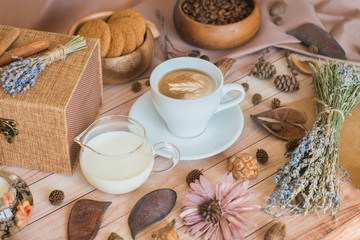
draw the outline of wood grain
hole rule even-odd
[[[299,74],[300,90],[292,93],[281,92],[273,86],[273,80],[260,80],[247,75],[261,53],[256,53],[245,58],[239,59],[226,79],[226,83],[233,82],[237,83],[248,82],[250,86],[245,98],[240,104],[244,114],[244,129],[238,140],[230,147],[224,151],[212,157],[195,161],[182,161],[171,171],[161,174],[153,174],[145,184],[131,193],[120,195],[113,195],[104,193],[93,188],[84,178],[79,167],[72,176],[68,176],[8,166],[0,166],[21,175],[29,184],[35,200],[34,213],[28,226],[13,238],[34,240],[43,239],[67,239],[67,225],[69,214],[73,205],[80,199],[91,199],[99,201],[111,201],[112,203],[106,211],[99,231],[95,239],[107,239],[111,232],[116,232],[125,239],[132,239],[127,223],[129,214],[134,204],[145,194],[159,188],[171,188],[177,192],[178,198],[174,208],[165,219],[147,227],[138,233],[136,239],[150,239],[151,233],[161,228],[173,219],[176,219],[176,228],[181,240],[195,239],[186,232],[188,227],[184,226],[179,216],[181,205],[182,194],[190,190],[185,181],[186,176],[190,170],[197,168],[204,170],[204,174],[213,185],[225,172],[227,168],[227,158],[239,152],[247,152],[254,155],[259,147],[268,151],[270,161],[264,165],[259,165],[259,175],[250,181],[249,191],[257,194],[256,203],[263,206],[274,187],[272,181],[275,171],[287,161],[284,156],[285,150],[285,142],[271,135],[250,118],[250,114],[254,114],[271,109],[271,100],[275,97],[279,98],[284,105],[313,95],[312,76]],[[285,217],[280,219],[287,225],[287,240],[294,239],[306,240],[319,239],[325,240],[342,239],[360,239],[360,234],[358,230],[360,226],[360,191],[352,182],[348,183],[341,181],[342,191],[342,197],[341,206],[338,212],[338,222],[334,224],[330,213],[318,216],[312,213],[306,216]],[[131,83],[104,87],[105,105],[102,116],[114,115],[116,114],[127,115],[132,105],[141,95],[149,90],[145,85],[141,93],[135,93],[130,90]],[[251,227],[246,234],[246,239],[262,240],[265,233],[274,222],[274,218],[261,211],[246,216],[255,221],[259,226]],[[290,73],[280,51],[272,51],[268,57],[275,65],[279,74]],[[48,200],[48,195],[52,189],[62,189],[65,193],[65,199],[63,204],[59,206],[52,206]],[[251,101],[253,93],[262,93],[263,101],[258,105],[254,106]]]

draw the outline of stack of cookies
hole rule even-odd
[[[143,43],[146,30],[146,24],[144,18],[138,11],[131,9],[123,9],[111,15],[107,22],[99,19],[92,20],[81,26],[77,34],[85,37],[96,38],[100,39],[101,51],[101,57],[113,58],[128,54],[134,51]]]

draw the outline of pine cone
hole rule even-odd
[[[275,78],[274,82],[277,88],[283,91],[288,92],[292,92],[299,89],[299,82],[294,78],[292,76],[283,74],[284,75],[279,75]]]
[[[49,196],[49,200],[52,205],[57,205],[62,203],[64,199],[64,192],[60,190],[55,190],[51,192]]]
[[[273,109],[278,108],[281,106],[281,102],[280,99],[276,98],[274,98],[271,103],[271,105]]]
[[[258,168],[256,163],[256,159],[254,159],[252,155],[248,153],[239,153],[234,156],[230,157],[228,160],[228,170],[232,172],[233,176],[237,179],[241,179],[244,181],[248,181],[249,179],[253,179],[257,177],[258,173]]]
[[[298,147],[299,143],[299,139],[290,139],[292,140],[288,140],[286,143],[286,149],[287,153],[290,152],[292,152]]]
[[[199,180],[201,175],[203,175],[202,171],[197,169],[192,170],[187,176],[186,179],[187,184],[190,185],[190,183],[195,182],[195,180]]]
[[[256,63],[254,68],[252,69],[251,74],[260,79],[268,79],[272,77],[276,74],[276,69],[274,65],[269,62],[265,61],[266,60],[262,57],[260,57],[258,63]]]
[[[267,162],[269,158],[268,153],[263,149],[258,149],[256,153],[256,156],[257,160],[260,164],[264,164],[267,163]]]

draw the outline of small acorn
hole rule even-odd
[[[286,227],[284,223],[282,222],[277,222],[269,228],[265,235],[264,240],[282,240],[285,238],[286,232]]]

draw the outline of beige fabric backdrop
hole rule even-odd
[[[209,54],[213,55],[213,59],[222,56],[239,57],[262,49],[269,46],[276,46],[288,48],[304,54],[315,56],[310,54],[304,46],[295,38],[286,34],[285,32],[293,29],[303,23],[310,22],[317,24],[327,30],[340,44],[344,49],[350,62],[360,65],[360,0],[305,0],[299,1],[293,0],[289,0],[288,10],[284,16],[284,25],[280,26],[273,24],[267,10],[275,0],[259,0],[262,10],[262,23],[259,31],[255,37],[249,42],[240,47],[226,51],[211,51]],[[160,23],[156,17],[155,11],[158,7],[166,17],[166,23],[170,36],[180,49],[192,49],[193,47],[181,41],[174,28],[172,21],[172,10],[176,0],[90,0],[33,0],[29,1],[23,0],[6,0],[0,2],[0,24],[54,32],[67,33],[74,22],[83,17],[92,13],[99,11],[117,10],[123,8],[132,6],[143,14],[147,19],[151,20],[161,29]],[[163,60],[162,56],[158,55],[154,58],[160,57],[159,60]]]

